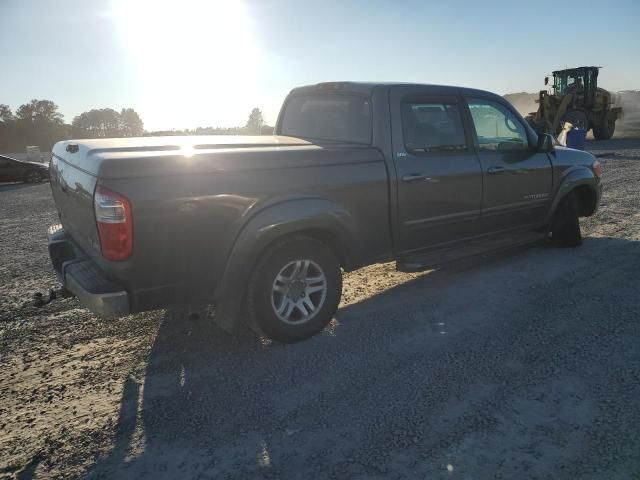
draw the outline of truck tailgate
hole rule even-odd
[[[97,180],[96,176],[82,169],[75,157],[73,164],[69,159],[65,159],[61,152],[54,152],[50,165],[50,173],[52,194],[60,217],[60,221],[64,228],[77,244],[90,256],[99,255],[100,249],[99,239],[93,205],[93,195]]]

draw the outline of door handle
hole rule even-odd
[[[487,172],[489,173],[487,174],[495,174],[499,173],[504,172],[506,171],[504,167],[502,166],[494,166],[489,168],[488,168]]]
[[[411,174],[405,175],[401,178],[403,182],[412,183],[423,182],[432,180],[431,177],[428,177],[422,174],[416,173]]]

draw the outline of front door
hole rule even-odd
[[[476,137],[475,142],[484,177],[484,189],[482,207],[482,227],[486,233],[521,227],[536,226],[542,223],[548,209],[552,187],[552,174],[551,161],[546,153],[537,152],[529,139],[524,125],[519,117],[514,114],[508,106],[496,101],[479,98],[466,98],[471,121],[474,127]]]
[[[395,166],[397,175],[398,221],[398,250],[403,254],[431,247],[446,245],[475,235],[480,214],[482,195],[482,173],[480,164],[473,148],[471,133],[464,126],[462,100],[455,96],[436,96],[423,93],[415,87],[397,87],[391,91],[391,107],[393,122],[392,136]]]

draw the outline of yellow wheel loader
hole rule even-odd
[[[597,80],[600,67],[591,66],[566,69],[553,72],[553,83],[550,90],[540,90],[537,102],[539,106],[537,112],[530,113],[526,118],[537,132],[557,135],[562,129],[564,122],[569,122],[575,127],[593,130],[593,134],[596,139],[611,139],[615,130],[615,121],[622,116],[622,109],[613,105],[612,94],[606,90],[598,87]],[[549,84],[549,77],[545,77],[545,85]]]

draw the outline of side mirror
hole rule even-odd
[[[555,140],[553,136],[547,133],[538,135],[537,150],[539,152],[548,153],[554,151]]]
[[[545,86],[548,85],[549,81],[549,77],[547,77],[549,76],[545,77],[544,82]]]

